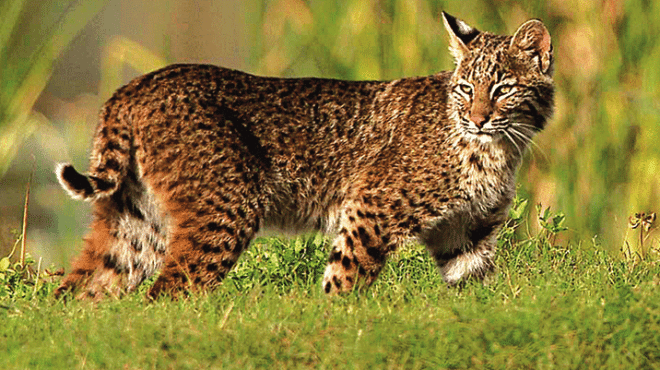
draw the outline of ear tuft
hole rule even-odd
[[[511,41],[511,49],[521,53],[529,58],[534,59],[542,73],[547,75],[551,75],[553,71],[553,48],[550,35],[546,27],[540,20],[533,19],[526,22],[520,26],[514,35]]]
[[[444,25],[450,36],[450,51],[454,57],[457,63],[464,58],[468,51],[468,44],[479,35],[480,31],[470,26],[463,21],[446,13],[443,11],[442,13]]]

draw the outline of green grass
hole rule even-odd
[[[162,300],[147,304],[141,292],[98,303],[57,301],[52,298],[53,283],[35,279],[11,280],[9,272],[0,287],[0,369],[99,368],[150,369],[173,368],[189,369],[210,368],[235,369],[269,368],[430,369],[455,368],[660,368],[660,263],[649,259],[635,262],[615,261],[595,245],[553,245],[556,231],[561,230],[562,216],[546,212],[540,234],[518,236],[527,227],[523,223],[514,234],[514,222],[503,230],[497,262],[499,273],[486,285],[470,281],[462,289],[447,288],[425,251],[416,245],[404,248],[389,262],[380,279],[368,291],[330,298],[323,295],[319,285],[328,247],[321,237],[301,238],[291,240],[261,239],[247,251],[234,271],[217,291],[178,301]],[[518,203],[513,216],[526,205]]]

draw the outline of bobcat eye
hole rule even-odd
[[[460,84],[459,87],[462,92],[469,95],[472,94],[472,87],[466,84]]]
[[[493,95],[495,96],[493,97],[499,97],[505,95],[509,93],[513,90],[513,86],[511,85],[500,85],[495,91]]]

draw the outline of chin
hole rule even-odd
[[[495,135],[487,133],[481,132],[476,132],[466,131],[464,135],[471,141],[477,142],[481,144],[489,144],[499,142],[501,135]]]

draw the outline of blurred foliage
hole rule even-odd
[[[660,40],[660,2],[641,0],[557,0],[521,2],[508,0],[247,0],[242,8],[245,36],[240,42],[249,53],[243,69],[253,73],[276,76],[311,76],[347,79],[389,79],[430,74],[453,68],[440,15],[442,9],[484,31],[509,34],[530,17],[542,19],[552,35],[555,50],[556,114],[547,129],[538,137],[520,172],[520,194],[533,205],[541,203],[564,213],[561,220],[548,219],[549,225],[568,227],[571,232],[557,235],[560,243],[571,235],[584,240],[594,239],[607,250],[618,251],[625,246],[628,254],[637,252],[639,235],[628,227],[629,215],[657,212],[660,199],[658,172],[660,168],[660,111]],[[124,35],[105,35],[98,95],[67,105],[71,117],[60,128],[50,124],[31,108],[48,80],[55,59],[100,8],[102,1],[39,2],[32,0],[7,0],[0,2],[0,175],[2,177],[22,140],[37,129],[37,140],[50,142],[49,148],[37,152],[37,180],[48,185],[47,190],[37,190],[34,217],[56,219],[38,235],[46,248],[55,243],[61,252],[72,253],[82,233],[84,217],[75,217],[88,209],[68,200],[55,186],[50,163],[70,156],[83,169],[93,126],[86,117],[95,116],[102,100],[125,81],[125,64],[137,75],[178,60],[164,60],[170,50],[148,50]],[[175,33],[185,31],[172,14],[181,8],[159,4],[160,23],[152,16],[149,25],[138,25],[162,30],[165,49]],[[646,248],[657,248],[657,240],[650,238]],[[20,189],[26,183],[18,174]],[[8,184],[4,177],[3,192]]]
[[[19,146],[27,136],[33,133],[45,118],[32,112],[32,107],[46,85],[56,59],[82,28],[102,7],[104,1],[73,1],[33,2],[22,0],[7,0],[0,3],[0,84],[0,177],[5,174]]]

